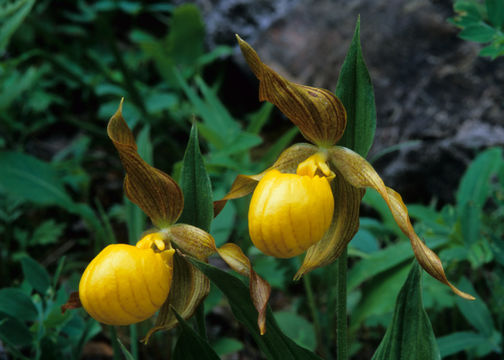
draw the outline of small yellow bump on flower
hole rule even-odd
[[[304,175],[312,177],[316,175],[317,171],[318,171],[330,181],[335,177],[334,173],[327,164],[327,154],[320,152],[318,152],[299,164],[297,168],[296,174],[302,176]]]
[[[162,246],[157,245],[156,235],[150,234],[139,241],[136,246],[124,244],[115,244],[107,246],[92,260],[83,273],[79,286],[79,296],[84,309],[95,319],[105,324],[114,325],[126,325],[142,321],[152,316],[163,304],[168,296],[171,286],[173,271],[173,255],[175,251],[171,248],[157,253],[152,247],[153,242],[161,250],[165,245],[164,240]]]
[[[152,248],[154,244],[154,246],[157,250],[161,251],[165,250],[166,245],[164,239],[165,241],[165,237],[163,233],[159,232],[154,232],[146,235],[138,242],[137,241],[136,247],[138,248],[145,249]]]
[[[298,165],[297,174],[286,174],[274,169],[267,172],[259,182],[252,197],[249,210],[249,234],[254,245],[265,254],[281,258],[289,258],[299,255],[321,239],[330,226],[334,210],[334,200],[329,181],[335,176],[325,162],[325,154],[317,153]]]

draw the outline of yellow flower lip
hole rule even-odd
[[[267,172],[259,182],[253,194],[249,209],[249,234],[254,245],[265,254],[281,258],[290,258],[305,252],[308,248],[321,239],[331,224],[334,208],[334,201],[328,177],[316,174],[324,157],[317,153],[298,166],[298,172],[294,174],[286,174],[274,169]],[[330,170],[322,166],[329,176],[335,176]]]
[[[82,305],[91,317],[102,323],[112,325],[127,325],[145,320],[153,315],[163,304],[168,296],[171,285],[173,269],[172,259],[175,251],[171,249],[156,253],[150,246],[146,246],[151,238],[139,240],[138,246],[123,244],[115,244],[107,246],[89,263],[82,276],[79,286],[79,295]]]

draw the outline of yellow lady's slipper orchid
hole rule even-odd
[[[114,325],[127,325],[142,321],[150,317],[163,305],[169,294],[173,275],[173,249],[164,250],[164,244],[158,234],[149,234],[139,241],[136,246],[124,244],[112,244],[103,249],[89,264],[82,275],[79,286],[79,294],[81,303],[85,310],[95,319],[105,324]]]
[[[255,246],[265,254],[281,258],[289,258],[303,253],[312,245],[320,240],[331,224],[334,208],[334,202],[328,178],[323,174],[316,174],[313,168],[309,170],[310,165],[314,165],[314,158],[319,158],[321,154],[317,153],[299,165],[296,174],[286,174],[274,169],[267,172],[259,182],[253,194],[250,204],[248,219],[250,237]]]
[[[94,258],[85,270],[79,286],[79,291],[71,294],[67,303],[62,306],[62,311],[83,306],[91,316],[102,323],[114,325],[127,325],[147,319],[159,310],[154,327],[149,330],[144,339],[145,343],[154,332],[173,328],[179,322],[174,312],[184,319],[191,317],[210,290],[210,280],[184,257],[188,255],[196,258],[201,261],[207,261],[209,256],[217,252],[231,268],[250,279],[250,291],[252,300],[258,312],[258,325],[261,335],[266,332],[266,306],[271,290],[269,284],[256,274],[247,258],[239,247],[228,244],[217,249],[214,238],[207,232],[192,225],[177,223],[183,209],[184,200],[181,188],[170,176],[146,163],[139,155],[133,134],[122,116],[122,100],[118,109],[108,122],[107,133],[117,150],[126,174],[124,181],[125,194],[148,215],[157,230],[146,235],[135,246],[123,244],[109,245]],[[172,248],[171,243],[177,247],[177,252]]]
[[[240,48],[250,68],[259,80],[259,97],[261,101],[267,100],[275,105],[298,127],[305,138],[314,144],[296,144],[285,150],[270,168],[257,175],[238,175],[228,194],[214,205],[217,214],[228,200],[245,196],[254,190],[249,213],[249,228],[252,241],[263,252],[278,257],[296,256],[307,248],[304,260],[294,279],[316,268],[329,264],[339,257],[359,228],[359,207],[365,188],[373,188],[383,197],[399,227],[410,240],[414,254],[421,266],[432,276],[448,286],[458,295],[467,299],[475,298],[459,290],[448,281],[439,257],[417,236],[411,224],[406,207],[399,194],[386,186],[371,165],[360,155],[349,149],[335,145],[342,135],[346,126],[346,112],[340,100],[328,90],[314,88],[290,82],[263,63],[254,49],[237,36]],[[322,198],[320,186],[311,185],[310,194],[305,193],[305,186],[295,185],[297,190],[287,189],[301,175],[307,174],[313,176],[317,173],[335,178],[331,182],[334,210],[322,210],[326,206],[305,205],[302,200]],[[312,225],[324,218],[323,225],[314,226],[317,230],[324,229],[323,235],[309,236],[299,244],[296,235],[307,233],[308,224]],[[299,205],[303,210],[296,209],[295,216],[289,214],[290,209]],[[328,216],[331,220],[329,226],[325,222]],[[332,194],[325,189],[325,194]]]

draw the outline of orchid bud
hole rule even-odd
[[[320,240],[328,229],[332,220],[334,208],[334,200],[329,181],[334,175],[330,170],[325,162],[322,154],[317,153],[298,165],[296,174],[281,173],[280,171],[273,169],[267,172],[259,182],[253,194],[249,210],[249,231],[251,239],[255,246],[265,254],[280,258],[288,258],[296,256],[304,252],[311,246]]]
[[[107,246],[90,262],[84,272],[79,285],[79,294],[82,305],[91,317],[102,323],[110,325],[128,325],[142,321],[152,316],[163,304],[167,298],[171,287],[173,268],[173,249],[164,250],[164,243],[160,241],[160,234],[148,234],[134,246],[125,244],[115,244]],[[162,248],[156,247],[162,243]]]

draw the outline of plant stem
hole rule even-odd
[[[138,338],[137,325],[135,324],[131,324],[130,326],[129,324],[130,336],[130,352],[134,359],[139,359],[138,347],[138,343],[137,336]]]
[[[110,338],[113,350],[113,359],[116,360],[120,360],[122,352],[119,345],[117,338],[117,334],[116,330],[114,326],[109,326],[110,332]]]
[[[345,249],[337,261],[337,267],[338,269],[336,286],[337,290],[336,311],[337,311],[336,320],[336,330],[337,352],[337,360],[348,360],[348,338],[346,302],[347,294],[347,249]]]
[[[309,273],[303,274],[303,282],[305,289],[307,297],[308,305],[310,310],[315,332],[318,348],[322,350],[323,349],[322,338],[321,326],[313,293],[311,281],[311,277]],[[324,357],[325,354],[320,354]]]

